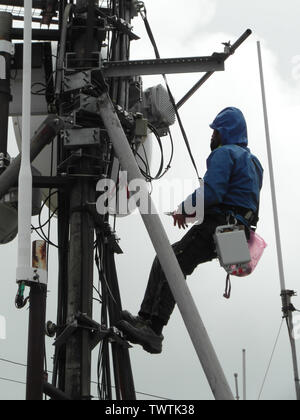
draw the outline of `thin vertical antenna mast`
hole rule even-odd
[[[32,48],[31,44],[32,38],[32,0],[24,0],[24,35],[23,58],[23,87],[22,110],[22,156],[19,177],[18,210],[18,257],[17,280],[28,280],[28,274],[31,270],[31,227],[32,205],[32,176],[30,158],[30,133],[31,111],[31,66]]]
[[[286,289],[285,278],[284,273],[282,252],[278,212],[273,164],[269,125],[268,116],[266,96],[261,48],[261,45],[259,41],[257,44],[258,52],[259,65],[261,85],[263,106],[266,137],[269,167],[271,189],[274,220],[276,242],[281,290],[281,295],[283,299],[283,303],[284,317],[287,319],[292,352],[293,364],[295,381],[297,400],[300,400],[300,385],[297,358],[296,345],[293,330],[293,320],[291,308],[286,306],[287,296],[295,293],[287,290]]]
[[[235,380],[236,396],[236,400],[239,401],[240,399],[239,392],[238,379],[238,375],[236,372],[234,375]]]
[[[245,402],[247,398],[246,387],[246,351],[247,350],[243,349],[243,399]]]

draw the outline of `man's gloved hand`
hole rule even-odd
[[[178,226],[179,229],[183,228],[185,230],[188,226],[186,220],[186,216],[182,214],[177,214],[175,211],[172,216],[174,220],[174,226]]]

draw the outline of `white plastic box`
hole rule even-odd
[[[233,265],[238,265],[236,266],[247,264],[251,261],[250,253],[246,236],[244,229],[240,226],[230,225],[222,226],[217,228],[214,237],[215,242],[220,263],[224,268],[230,267]]]

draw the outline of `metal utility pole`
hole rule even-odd
[[[114,254],[122,253],[108,214],[97,214],[96,203],[99,196],[96,186],[99,181],[112,178],[116,159],[123,170],[127,170],[130,179],[144,179],[136,161],[137,151],[148,134],[149,129],[159,135],[151,120],[166,123],[164,112],[151,115],[145,102],[141,76],[146,75],[191,72],[207,72],[211,74],[225,69],[224,62],[252,32],[247,31],[233,46],[211,56],[130,61],[130,43],[140,38],[133,32],[131,21],[144,7],[144,3],[133,0],[108,0],[46,1],[33,0],[32,6],[41,9],[41,16],[32,19],[47,24],[55,22],[59,29],[32,29],[32,39],[57,42],[57,67],[44,83],[49,116],[25,147],[27,167],[43,149],[57,137],[57,156],[52,153],[47,158],[57,163],[57,172],[46,176],[33,177],[34,187],[49,188],[49,199],[57,193],[58,256],[59,260],[57,322],[48,322],[46,328],[47,335],[54,338],[55,349],[52,384],[43,382],[43,348],[47,280],[37,268],[28,267],[18,270],[19,289],[17,303],[22,307],[25,284],[30,286],[30,321],[28,358],[27,399],[41,399],[43,392],[53,399],[64,400],[91,400],[91,379],[92,351],[99,346],[98,371],[98,393],[100,399],[132,400],[136,398],[128,344],[122,335],[115,327],[121,315],[122,307]],[[230,400],[234,398],[183,276],[158,215],[143,215],[143,219],[166,274],[215,398],[219,400]],[[0,176],[0,198],[16,185],[22,159],[20,155]],[[12,29],[13,39],[19,39],[28,34],[26,29]],[[101,304],[100,320],[95,320],[95,300]],[[30,106],[23,122],[28,132],[30,120]],[[155,106],[167,102],[165,98],[151,98]],[[19,229],[29,236],[28,219]],[[6,1],[0,3],[22,7],[24,3]],[[47,244],[52,244],[39,225]],[[151,39],[149,24],[143,15]],[[97,270],[97,282],[94,276],[95,263]],[[20,20],[20,13],[13,17]],[[29,254],[26,247],[26,262]],[[4,150],[7,145],[0,143]]]
[[[113,331],[108,329],[120,319],[121,305],[113,255],[114,251],[104,243],[114,236],[109,229],[107,216],[102,218],[91,208],[96,199],[96,184],[100,176],[108,177],[112,152],[106,142],[106,137],[99,128],[99,121],[95,114],[96,108],[95,98],[89,91],[88,71],[99,68],[101,49],[101,43],[106,39],[103,16],[113,13],[121,19],[130,20],[131,2],[126,1],[114,2],[112,9],[100,9],[94,0],[76,2],[76,8],[68,4],[61,12],[61,38],[59,56],[59,71],[56,88],[57,98],[61,95],[76,92],[79,75],[86,78],[80,82],[83,89],[87,85],[84,100],[88,110],[85,118],[91,117],[95,120],[89,122],[86,129],[78,130],[76,120],[85,109],[74,110],[68,129],[61,138],[65,147],[60,150],[63,170],[75,178],[68,191],[60,192],[59,203],[63,203],[64,197],[68,196],[69,206],[64,205],[59,215],[60,269],[60,290],[58,314],[58,323],[65,324],[65,328],[56,336],[56,362],[59,386],[71,399],[86,400],[91,399],[91,356],[93,348],[102,339],[103,359],[106,363],[102,366],[104,380],[100,392],[104,398],[112,399],[112,388],[110,366],[110,357],[113,364],[117,399],[135,399],[135,394],[127,343],[113,336]],[[93,322],[93,295],[95,250],[102,249],[106,266],[99,269],[106,277],[102,281],[102,314],[101,325]],[[128,57],[129,37],[121,31],[119,35],[114,31],[115,42],[112,46],[112,55],[120,61]],[[125,80],[111,81],[111,90],[115,92],[115,101],[125,109],[128,105],[128,82]],[[66,222],[69,226],[69,244],[67,244]],[[68,20],[72,18],[72,26],[67,30]],[[74,158],[74,151],[80,151],[80,156]],[[110,356],[109,345],[110,340],[112,343]],[[102,327],[107,328],[100,336]],[[68,259],[65,249],[68,245]],[[67,70],[62,71],[62,63]],[[113,300],[109,294],[113,292]],[[69,337],[67,331],[72,331]],[[65,112],[61,107],[60,112]],[[67,339],[63,340],[66,333]],[[106,228],[106,234],[102,231]]]
[[[30,302],[29,323],[28,348],[27,366],[26,397],[27,400],[35,401],[43,399],[43,387],[45,379],[44,360],[45,330],[46,312],[47,284],[36,283],[31,285],[29,298]]]
[[[92,307],[93,291],[94,236],[94,222],[92,217],[85,208],[87,204],[95,201],[95,181],[90,178],[92,175],[93,163],[89,157],[82,156],[78,162],[77,169],[78,180],[70,188],[70,211],[69,215],[70,233],[68,277],[69,281],[67,293],[68,299],[67,320],[71,319],[78,313],[85,314],[88,318],[93,319]],[[91,350],[88,329],[77,329],[66,344],[65,393],[75,399],[91,399],[90,389],[91,379]],[[80,1],[77,6],[84,8],[86,12],[79,16],[87,22],[86,28],[82,32],[75,35],[73,51],[80,66],[87,67],[92,53],[98,49],[95,45],[94,32],[95,26],[94,1]],[[86,154],[94,155],[95,151],[93,147],[86,147]]]

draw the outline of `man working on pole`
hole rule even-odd
[[[191,275],[199,264],[210,261],[217,257],[213,236],[217,227],[227,224],[230,216],[246,227],[246,233],[257,223],[260,193],[263,179],[263,169],[258,159],[248,149],[247,127],[245,119],[242,113],[239,109],[231,107],[222,111],[210,126],[214,130],[211,141],[211,148],[212,152],[207,161],[207,171],[204,178],[204,223],[194,225],[184,237],[173,248],[185,277]],[[145,351],[154,354],[161,354],[163,338],[162,329],[166,326],[175,307],[175,301],[157,256],[154,261],[144,299],[138,316],[134,316],[126,311],[122,311],[122,319],[117,326],[131,343],[142,345]],[[182,209],[173,214],[174,226],[185,229],[187,225],[187,215],[184,210],[186,201],[178,208]],[[194,192],[191,200],[196,201],[198,190]]]

